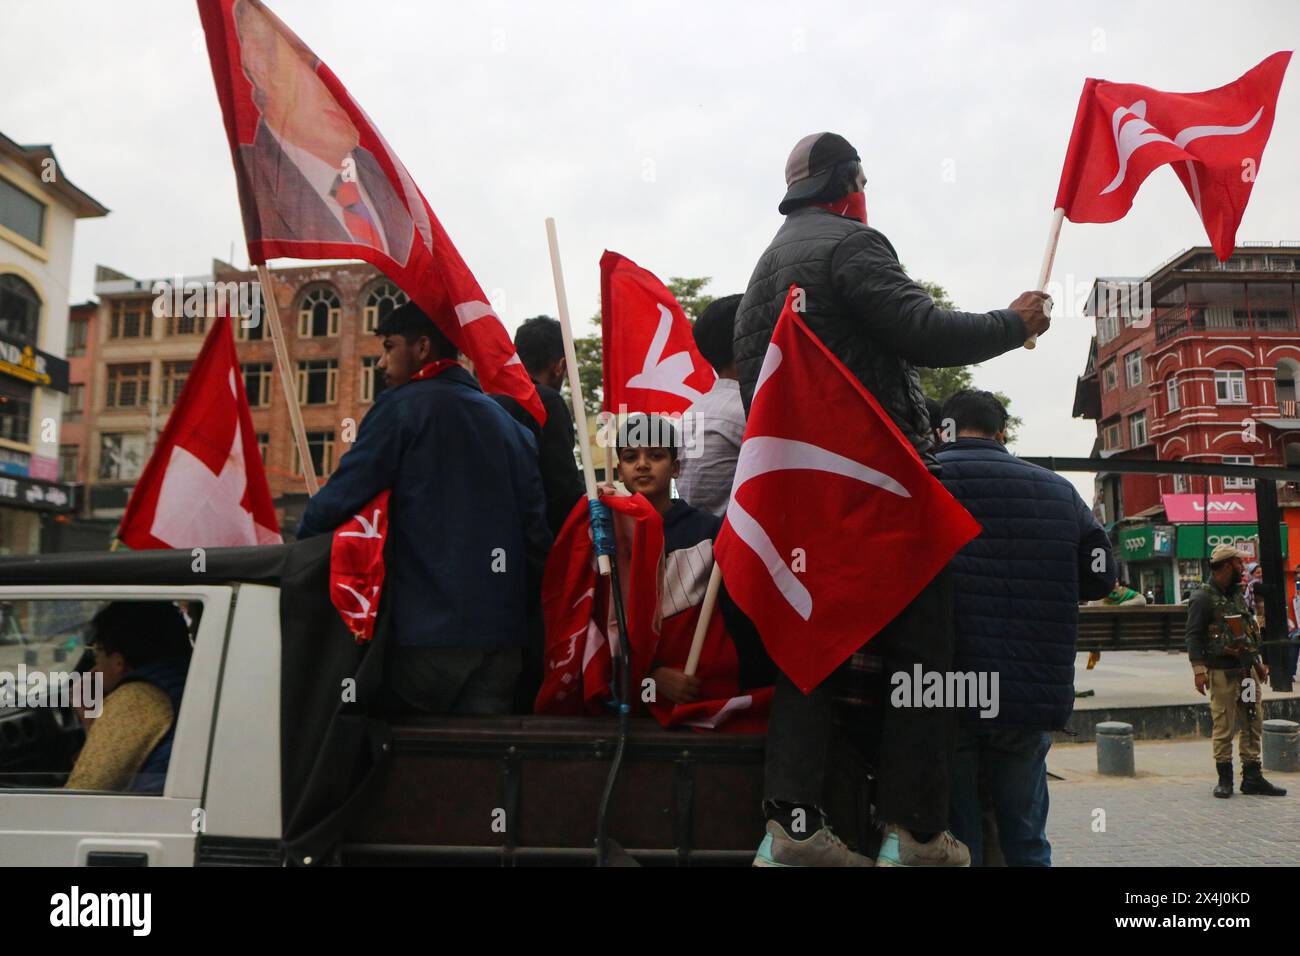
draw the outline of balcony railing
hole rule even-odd
[[[1210,308],[1193,306],[1156,310],[1154,319],[1157,345],[1185,334],[1267,333],[1300,331],[1300,318],[1295,311],[1284,308],[1258,309],[1248,310],[1244,308]]]

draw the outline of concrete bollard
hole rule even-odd
[[[1263,722],[1262,753],[1263,769],[1281,772],[1300,772],[1300,723],[1284,719],[1268,719]]]
[[[1134,748],[1133,726],[1128,723],[1113,721],[1105,721],[1095,724],[1097,750],[1098,772],[1103,775],[1122,776],[1136,776]]]

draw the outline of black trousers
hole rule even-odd
[[[872,763],[877,779],[875,803],[877,820],[916,831],[941,831],[948,827],[950,771],[956,728],[956,711],[948,707],[891,707],[888,690],[891,675],[900,671],[912,676],[914,665],[946,675],[952,666],[954,646],[950,573],[945,569],[866,646],[869,652],[882,658],[882,676],[886,687],[872,721]],[[765,799],[825,807],[832,751],[838,671],[806,696],[782,673],[778,672],[768,731],[765,770]],[[853,719],[866,720],[860,712]]]

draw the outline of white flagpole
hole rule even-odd
[[[715,607],[722,580],[721,571],[715,557],[687,660],[684,671],[687,676],[693,676],[696,672],[704,641]]]
[[[1050,279],[1065,213],[1064,209],[1058,207],[1053,211],[1049,233],[1036,289],[1041,292],[1045,292]],[[1031,350],[1036,348],[1037,335],[1029,337],[1025,342],[1023,347]]]
[[[555,220],[549,216],[545,221],[556,293],[557,305],[564,343],[568,379],[585,485],[588,498],[594,501],[598,496],[589,443],[589,435],[578,365],[570,323],[567,299],[561,266]],[[601,575],[606,576],[610,575],[610,561],[608,555],[599,555],[598,566]]]
[[[257,267],[261,292],[260,299],[272,337],[280,378],[288,406],[292,428],[302,467],[303,475],[309,497],[319,490],[319,481],[310,454],[297,394],[297,378],[291,367],[269,271],[264,263]]]

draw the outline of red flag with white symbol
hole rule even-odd
[[[685,594],[703,595],[710,565],[696,562],[698,580],[677,579],[665,586],[663,519],[642,495],[602,497],[613,511],[619,548],[619,574],[623,587],[632,658],[629,666],[631,692],[662,725],[748,733],[765,731],[772,689],[739,690],[739,660],[720,613],[712,618],[697,670],[702,685],[700,701],[675,706],[660,697],[644,702],[643,682],[655,666],[684,669],[700,608],[698,602],[680,609],[673,603]],[[545,569],[542,594],[546,638],[542,687],[535,703],[536,713],[573,716],[609,714],[619,644],[617,627],[610,601],[610,579],[598,575],[586,500],[576,506],[556,540]],[[689,563],[681,562],[674,573],[682,574]]]
[[[619,415],[620,410],[671,415],[683,413],[711,388],[717,376],[708,362],[698,353],[689,320],[670,290],[654,275],[618,253],[605,251],[601,259],[602,342],[604,409]]]
[[[979,534],[980,526],[928,471],[913,448],[875,399],[807,327],[792,306],[803,293],[792,286],[760,370],[742,444],[730,502],[714,551],[730,596],[756,625],[771,657],[796,685],[807,693],[902,611],[966,543]]]
[[[282,542],[249,408],[229,317],[216,317],[123,515],[117,537],[131,549],[149,549],[249,546]]]
[[[1126,215],[1143,180],[1160,165],[1171,164],[1193,202],[1220,261],[1229,258],[1271,132],[1279,89],[1291,52],[1277,52],[1231,84],[1210,91],[1186,94],[1161,92],[1148,87],[1089,78],[1085,81],[1055,203],[1072,222],[1114,222]]]
[[[485,391],[512,396],[542,424],[546,414],[506,329],[405,167],[332,71],[259,0],[197,0],[235,169],[251,263],[260,265],[270,258],[357,259],[374,264],[398,285],[471,360]]]
[[[384,490],[367,504],[362,510],[334,531],[331,544],[329,588],[332,603],[359,643],[365,643],[372,639],[385,572],[383,553],[387,535],[389,490]]]

